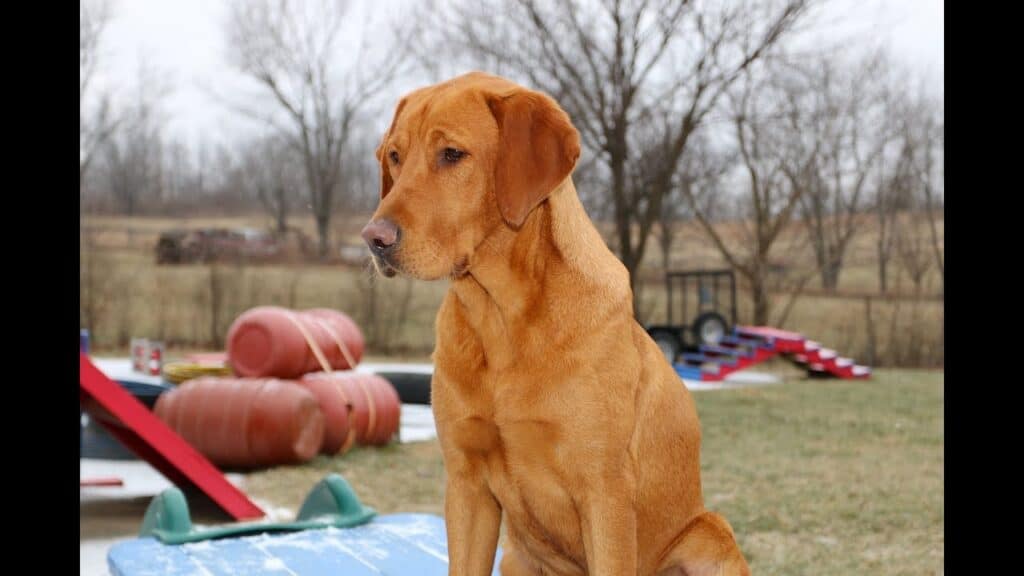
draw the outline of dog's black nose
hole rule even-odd
[[[381,219],[368,223],[362,231],[361,236],[368,245],[371,251],[378,256],[383,256],[392,252],[397,245],[399,237],[399,229],[394,223],[386,219]]]

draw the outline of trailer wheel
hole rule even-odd
[[[715,345],[719,344],[728,331],[728,324],[724,317],[715,312],[706,312],[698,316],[694,321],[692,327],[692,334],[694,341],[699,345]]]
[[[681,343],[678,337],[670,331],[664,330],[653,330],[650,334],[652,338],[671,365],[675,362],[681,350]]]

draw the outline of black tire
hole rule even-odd
[[[721,340],[729,331],[729,324],[723,316],[715,312],[706,312],[699,315],[694,321],[691,328],[693,341],[698,345],[714,345],[719,344]]]
[[[138,460],[139,456],[129,449],[90,415],[86,423],[80,426],[80,455],[84,458],[119,460]],[[152,411],[159,397],[164,393],[172,389],[172,385],[164,384],[157,385],[128,382],[118,382],[119,385],[144,405],[148,410]]]
[[[139,460],[138,456],[113,436],[99,423],[89,415],[87,423],[81,427],[80,454],[81,458],[90,458],[108,460]]]
[[[431,374],[393,372],[380,372],[376,374],[389,381],[398,393],[401,403],[406,404],[412,404],[431,405]]]
[[[667,330],[652,330],[650,335],[671,365],[674,364],[680,353],[682,345],[677,335]]]

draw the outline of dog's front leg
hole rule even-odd
[[[484,464],[458,450],[450,450],[444,458],[448,476],[445,497],[445,508],[449,555],[449,576],[485,576],[491,573],[496,552],[501,518],[501,508],[487,485],[482,468]]]
[[[638,564],[636,517],[633,501],[632,482],[621,477],[595,482],[589,485],[578,504],[581,516],[583,537],[589,576],[637,575]]]

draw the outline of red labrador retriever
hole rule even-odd
[[[606,246],[582,207],[570,176],[580,154],[579,134],[564,111],[548,96],[491,75],[473,73],[415,91],[401,99],[377,153],[381,166],[381,202],[363,233],[379,270],[389,277],[399,272],[423,280],[450,279],[450,288],[437,316],[432,400],[447,476],[445,505],[451,575],[486,575],[492,570],[502,517],[508,530],[500,572],[508,576],[534,574],[622,576],[635,574],[740,575],[750,573],[726,519],[704,508],[700,480],[700,429],[693,399],[654,342],[634,318],[628,272]]]

